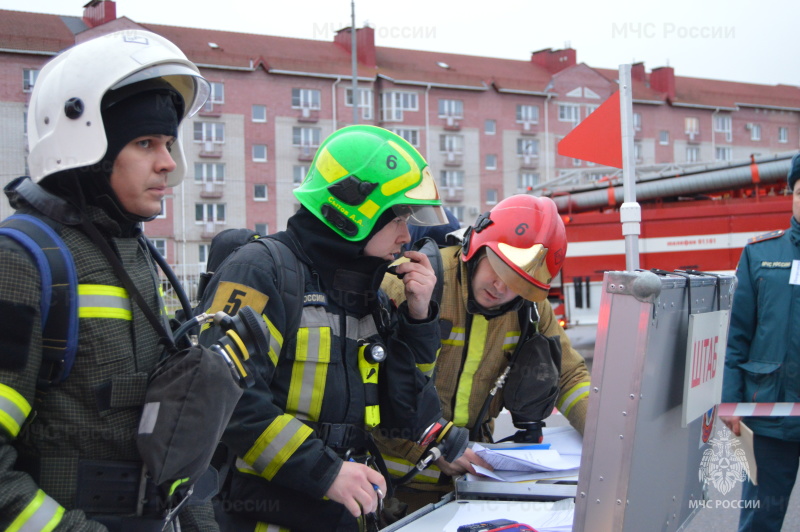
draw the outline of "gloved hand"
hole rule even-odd
[[[506,380],[503,393],[505,407],[510,411],[514,425],[528,434],[517,433],[513,440],[537,443],[541,441],[541,429],[544,425],[543,420],[551,414],[558,396],[561,365],[561,345],[558,337],[547,337],[537,334],[525,341]]]

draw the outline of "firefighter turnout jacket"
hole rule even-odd
[[[243,514],[258,521],[305,530],[330,530],[354,520],[342,505],[323,498],[339,472],[344,459],[364,454],[371,423],[364,417],[370,405],[379,404],[381,426],[408,440],[418,437],[418,428],[438,420],[441,413],[432,381],[416,369],[416,364],[433,364],[439,344],[438,308],[434,303],[431,318],[418,323],[409,317],[405,305],[398,309],[382,308],[392,324],[387,336],[380,334],[373,312],[344,309],[346,303],[335,299],[327,288],[320,285],[320,268],[302,251],[321,248],[313,233],[300,238],[289,231],[273,235],[298,257],[293,260],[273,256],[274,250],[257,241],[244,245],[222,265],[211,280],[199,308],[208,313],[223,310],[231,314],[246,304],[261,312],[271,334],[269,357],[249,359],[255,374],[255,384],[243,393],[222,441],[237,454],[225,508],[231,513]],[[380,365],[377,388],[366,382],[360,371],[359,357],[363,355],[362,346],[380,341],[387,346],[387,359]],[[282,284],[296,267],[303,281],[303,294],[290,295],[291,286]],[[206,345],[220,334],[214,326],[201,331],[201,343]],[[375,288],[365,295],[389,301],[375,292],[388,261],[373,282]],[[302,303],[294,304],[289,297],[302,297]],[[292,311],[300,313],[298,326]],[[335,258],[326,266],[333,270]]]
[[[445,419],[452,420],[455,425],[471,429],[494,383],[504,370],[520,338],[521,328],[518,311],[514,310],[489,318],[468,312],[468,267],[461,259],[461,246],[441,248],[444,270],[443,298],[441,304],[442,348],[435,365],[434,379]],[[549,302],[545,301],[536,304],[540,316],[539,330],[545,337],[558,336],[561,342],[563,357],[559,383],[560,393],[556,406],[579,432],[583,432],[588,402],[590,376],[583,357],[572,348],[570,340],[556,319]],[[420,450],[399,441],[380,440],[379,444],[392,475],[403,476],[421,456]],[[404,300],[402,285],[395,276],[386,275],[382,286],[389,296],[398,304]],[[438,482],[439,470],[432,466],[415,477],[410,486],[419,487]],[[503,407],[502,389],[494,398],[487,415],[492,421]]]
[[[135,515],[142,466],[135,440],[144,402],[148,376],[162,353],[158,335],[137,305],[133,303],[103,254],[80,229],[65,226],[61,235],[74,259],[78,280],[79,332],[77,353],[69,376],[42,395],[37,384],[42,364],[42,340],[40,306],[41,286],[38,268],[24,250],[6,236],[0,239],[0,351],[0,530],[63,531],[101,531],[107,528],[90,517],[103,514]],[[138,289],[156,315],[165,313],[154,263],[139,234],[121,236],[118,224],[98,208],[88,206],[88,216],[109,241]],[[180,517],[184,530],[218,530],[209,506],[203,517]],[[120,478],[132,497],[98,502]],[[22,206],[21,212],[38,213]],[[202,511],[196,507],[191,513],[198,516]],[[110,484],[104,485],[101,478],[109,478]]]

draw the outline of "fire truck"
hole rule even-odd
[[[641,207],[641,231],[639,237],[640,269],[685,270],[733,274],[743,248],[751,237],[787,227],[792,213],[791,198],[786,189],[786,178],[792,154],[722,167],[708,168],[639,180],[636,186],[636,198]],[[556,203],[565,222],[568,244],[567,256],[560,275],[552,284],[550,302],[564,327],[584,324],[596,326],[604,271],[625,270],[625,243],[621,230],[619,208],[624,198],[622,187],[611,181],[590,188],[549,194]]]

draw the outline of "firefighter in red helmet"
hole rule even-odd
[[[520,194],[502,200],[489,212],[483,214],[466,230],[461,244],[440,249],[442,263],[441,332],[443,345],[435,365],[434,379],[445,418],[470,430],[472,441],[490,441],[494,419],[503,407],[509,409],[518,432],[514,436],[517,441],[539,441],[544,420],[556,406],[579,432],[583,432],[588,401],[590,378],[584,359],[573,348],[547,300],[550,284],[563,265],[567,249],[565,229],[554,202],[548,198]],[[397,496],[413,508],[438,499],[453,484],[441,481],[441,476],[475,471],[472,464],[488,466],[470,449],[453,464],[438,460],[436,465],[418,474]],[[381,440],[380,445],[390,471],[401,477],[419,460],[418,452],[410,446],[395,440]],[[402,282],[388,274],[382,286],[397,305],[402,302]],[[494,396],[490,393],[500,377],[509,367],[504,386]],[[433,366],[422,369],[433,373]]]

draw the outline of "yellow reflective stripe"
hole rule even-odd
[[[399,478],[404,476],[416,465],[399,457],[388,457],[384,455],[384,461],[391,476]],[[429,467],[418,473],[413,477],[412,481],[433,484],[438,483],[441,471],[438,467],[432,464]]]
[[[14,520],[5,532],[50,532],[55,529],[63,517],[64,509],[54,500],[45,494],[42,490],[38,490],[34,498]]]
[[[163,285],[159,284],[158,289],[159,299],[160,305],[162,309],[162,313],[165,317],[169,314],[165,299],[165,291],[164,293]]]
[[[520,336],[521,332],[519,331],[510,331],[506,333],[504,341],[502,348],[504,350],[511,350],[515,349],[519,341]]]
[[[283,527],[279,525],[270,524],[258,521],[256,525],[254,532],[291,532],[290,528]]]
[[[564,416],[567,416],[573,407],[580,401],[588,396],[590,391],[590,382],[582,382],[569,389],[557,402],[556,407]]]
[[[261,314],[270,333],[270,337],[269,344],[270,342],[269,356],[274,366],[277,366],[279,354],[282,348],[283,341],[283,337],[281,333],[267,317],[265,314]]]
[[[465,328],[461,327],[453,327],[450,334],[448,338],[442,340],[442,344],[457,346],[463,346],[465,343]]]
[[[435,361],[434,363],[426,364],[417,364],[417,368],[426,376],[430,377],[432,374],[435,367]]]
[[[469,400],[471,395],[474,376],[480,365],[483,355],[487,335],[488,321],[484,316],[476,314],[472,320],[469,343],[463,369],[459,379],[454,410],[453,423],[458,426],[466,426],[469,420]]]
[[[410,167],[408,172],[390,180],[381,185],[381,192],[384,196],[389,197],[402,191],[410,188],[421,180],[420,170],[417,163],[405,149],[395,142],[390,140],[387,143],[395,149],[407,163]]]
[[[99,318],[132,320],[131,306],[127,291],[124,288],[106,285],[80,284],[78,288],[78,302],[79,308],[78,312],[79,318]]]
[[[272,421],[252,447],[243,458],[246,463],[252,466],[255,471],[268,480],[271,480],[278,471],[298,448],[313,432],[311,428],[288,414],[283,414]]]
[[[286,411],[314,421],[319,419],[325,388],[328,367],[330,360],[331,338],[330,328],[307,328],[301,327],[297,333],[295,360],[292,371],[287,399]]]
[[[232,330],[226,331],[226,336],[228,337],[236,344],[243,356],[244,360],[249,360],[249,354],[248,350],[243,342],[239,336],[236,332]]]
[[[27,418],[31,410],[31,406],[22,395],[12,388],[4,384],[0,384],[0,428],[3,428],[12,438],[16,438],[22,425]]]
[[[234,364],[237,368],[239,375],[245,378],[249,375],[242,365],[236,353],[234,353],[232,349],[229,345],[225,345],[225,349],[228,353],[229,357]]]

